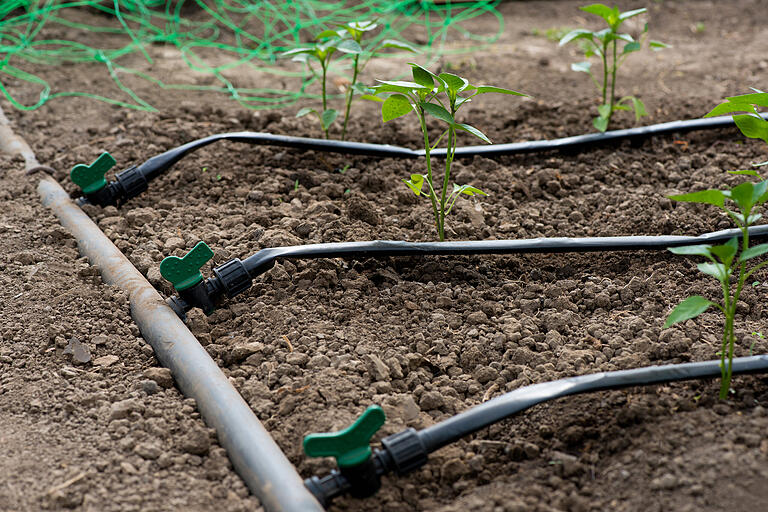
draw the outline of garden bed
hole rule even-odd
[[[716,358],[721,318],[712,312],[663,332],[660,328],[672,306],[693,293],[716,297],[718,285],[699,276],[693,261],[664,252],[407,258],[283,262],[257,279],[251,291],[226,303],[210,317],[192,311],[188,325],[239,390],[304,477],[327,472],[330,461],[306,459],[299,444],[305,434],[344,428],[371,403],[381,404],[389,418],[379,435],[428,426],[492,397],[528,384],[601,371]],[[256,503],[221,458],[221,449],[191,450],[155,429],[179,432],[202,422],[174,389],[149,395],[139,383],[153,360],[139,346],[123,299],[97,283],[48,214],[34,203],[33,180],[7,170],[19,164],[5,160],[0,190],[7,204],[1,223],[19,239],[17,249],[4,247],[7,288],[31,286],[5,304],[2,336],[4,375],[0,381],[0,409],[22,419],[25,403],[46,397],[33,413],[43,419],[31,430],[44,439],[60,420],[68,433],[85,429],[93,438],[62,445],[76,453],[72,462],[57,445],[32,470],[62,464],[48,488],[84,470],[88,476],[72,484],[73,503],[51,501],[39,483],[34,497],[7,493],[13,506],[34,508],[41,503],[107,510],[196,508],[246,509]],[[426,466],[410,477],[386,479],[381,493],[365,502],[339,500],[338,510],[714,510],[755,507],[766,499],[763,483],[768,476],[768,381],[761,377],[735,378],[732,399],[718,403],[715,381],[692,382],[561,399],[505,421],[435,453]],[[215,251],[214,264],[276,246],[377,239],[419,241],[434,240],[431,212],[399,181],[421,167],[418,161],[343,156],[222,142],[193,153],[122,208],[85,206],[85,211],[165,296],[173,292],[157,271],[163,256],[184,254],[202,239]],[[765,146],[729,129],[676,135],[576,152],[462,160],[453,165],[455,179],[489,192],[488,198],[460,200],[448,223],[449,240],[630,235],[699,234],[732,226],[713,209],[673,203],[664,196],[738,182],[725,173],[765,159]],[[469,78],[527,92],[535,99],[479,98],[466,109],[465,117],[499,143],[591,132],[594,98],[585,77],[568,71],[573,55],[530,30],[578,25],[577,2],[543,1],[502,4],[507,26],[501,41],[484,55],[442,58]],[[644,99],[654,122],[700,117],[725,96],[761,86],[766,61],[754,48],[765,30],[750,13],[761,5],[747,0],[728,3],[673,1],[649,5],[652,35],[674,47],[627,64],[624,88]],[[249,112],[191,97],[173,99],[154,93],[167,107],[160,114],[136,113],[82,100],[60,100],[32,113],[8,112],[43,164],[53,165],[61,182],[73,164],[90,161],[107,149],[123,168],[207,133],[246,130],[319,137],[320,127],[290,111]],[[375,105],[364,105],[352,121],[352,139],[418,147],[419,134],[406,118],[380,125]],[[765,330],[764,272],[743,294],[737,354],[766,353],[768,343],[749,334]],[[119,354],[118,366],[78,366],[66,393],[52,390],[44,377],[72,364],[60,339],[86,340],[95,357]],[[113,403],[130,398],[139,405],[122,418],[113,417]],[[171,450],[170,464],[141,452],[145,444]],[[18,489],[27,485],[0,462],[0,475]],[[371,79],[396,68],[391,60],[367,70]],[[37,378],[23,386],[15,380],[26,373],[20,359]],[[52,294],[52,313],[44,320],[39,310]],[[11,446],[26,454],[21,434],[10,437]],[[166,491],[179,498],[180,503],[160,501]],[[697,21],[706,24],[702,33],[690,29]],[[93,344],[97,336],[108,336],[108,344]],[[94,456],[96,472],[85,467]]]

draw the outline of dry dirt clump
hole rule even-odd
[[[717,294],[717,286],[700,278],[693,262],[662,251],[593,254],[284,261],[255,280],[253,288],[207,317],[195,310],[188,320],[192,330],[305,477],[330,470],[330,461],[306,459],[299,447],[305,433],[342,429],[373,402],[382,405],[389,419],[378,437],[409,427],[422,428],[503,393],[533,383],[602,371],[715,358],[720,320],[713,312],[662,332],[666,313],[685,296]],[[0,461],[0,509],[163,510],[252,510],[259,507],[233,472],[214,436],[156,361],[129,318],[126,297],[101,283],[96,271],[78,257],[74,241],[36,201],[32,179],[19,175],[20,162],[0,159],[0,232],[6,241],[0,248],[0,438],[8,455]],[[387,477],[381,493],[365,502],[341,499],[333,510],[512,511],[628,511],[762,509],[768,475],[768,380],[756,376],[736,378],[730,400],[716,403],[717,382],[700,381],[579,396],[542,405],[435,452],[425,467],[406,478]],[[217,142],[187,157],[123,208],[84,208],[141,272],[166,295],[172,292],[157,270],[163,256],[184,254],[202,239],[215,251],[213,266],[267,247],[353,240],[430,240],[433,229],[429,208],[399,182],[421,163]],[[672,203],[665,195],[736,183],[724,172],[766,160],[764,147],[730,129],[668,136],[584,151],[456,161],[453,177],[490,193],[488,198],[458,202],[447,235],[451,239],[500,239],[566,236],[693,234],[731,227],[727,219],[701,207]],[[662,2],[649,7],[654,36],[674,48],[627,63],[627,93],[640,95],[651,113],[649,123],[701,116],[723,97],[756,87],[764,56],[752,48],[763,35],[754,0],[730,2]],[[167,98],[162,92],[142,91],[168,108],[161,114],[135,113],[81,100],[61,101],[31,113],[11,112],[15,125],[67,188],[66,170],[110,150],[123,168],[199,136],[242,129],[318,137],[318,126],[289,112],[245,113],[207,99]],[[576,134],[588,130],[595,105],[590,84],[568,71],[572,56],[530,30],[576,25],[573,1],[503,2],[508,27],[500,43],[459,70],[474,82],[494,83],[537,95],[511,113],[507,104],[475,101],[466,111],[497,142]],[[418,128],[397,120],[382,127],[369,105],[352,119],[356,139],[418,147]],[[765,332],[765,273],[742,295],[739,355],[746,355],[753,332]],[[701,19],[707,24],[703,34],[689,30]],[[759,339],[752,350],[765,354],[768,343]],[[456,64],[447,56],[439,64],[445,69]]]

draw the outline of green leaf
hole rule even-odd
[[[606,36],[606,40],[609,42],[615,40],[621,40],[625,41],[629,44],[635,42],[631,35],[624,33],[608,33]]]
[[[456,194],[463,194],[471,196],[480,195],[487,196],[488,194],[477,188],[469,185],[462,185],[460,186],[454,183],[453,186],[454,190],[452,191]]]
[[[408,43],[392,39],[385,39],[377,49],[393,48],[410,52],[415,53],[420,53],[420,50],[413,46]]]
[[[611,21],[612,17],[618,18],[618,14],[614,10],[604,4],[598,3],[587,5],[587,6],[579,7],[582,11],[599,16],[605,20],[608,24],[612,24]]]
[[[341,34],[337,31],[332,29],[328,29],[321,32],[315,36],[315,40],[325,39],[333,37],[340,37]]]
[[[729,191],[725,191],[724,194],[737,204],[742,211],[743,212],[747,212],[751,210],[759,196],[755,193],[754,186],[751,182],[745,182],[734,187]]]
[[[422,190],[424,182],[425,176],[420,174],[412,174],[409,180],[403,180],[404,183],[418,196],[422,194]]]
[[[345,39],[334,46],[339,51],[350,54],[359,54],[363,51],[359,43],[354,40],[350,39]]]
[[[592,73],[591,72],[591,62],[585,61],[586,62],[572,63],[571,66],[571,70],[578,72]]]
[[[710,252],[722,261],[725,265],[725,267],[730,267],[732,261],[738,250],[738,240],[735,236],[725,244],[714,246],[710,248]]]
[[[709,250],[712,246],[708,244],[702,244],[696,245],[674,247],[666,249],[674,254],[691,256],[694,255],[708,257],[706,258],[711,258],[710,250]]]
[[[685,321],[696,317],[706,311],[710,306],[715,305],[715,303],[697,295],[687,298],[676,307],[670,314],[664,324],[663,328],[667,328],[677,323]]]
[[[644,104],[639,98],[632,96],[630,98],[632,102],[633,107],[635,114],[635,118],[637,122],[642,116],[646,116],[647,114]]]
[[[301,47],[295,48],[281,53],[281,56],[285,57],[298,54],[307,54],[314,53],[317,49],[314,47]]]
[[[647,8],[639,8],[641,9],[637,9],[629,11],[624,12],[619,15],[619,19],[623,21],[627,19],[638,15],[647,12]]]
[[[303,107],[297,112],[295,117],[302,117],[310,113],[316,113],[317,115],[317,111],[313,108],[307,107]]]
[[[738,175],[746,175],[756,177],[760,179],[762,179],[761,175],[756,171],[755,170],[751,170],[747,170],[727,171],[729,174]]]
[[[332,109],[327,109],[322,113],[321,117],[321,122],[324,130],[327,130],[336,118],[338,114],[336,110]]]
[[[435,75],[428,70],[416,64],[411,63],[412,71],[413,78],[415,82],[425,88],[430,89],[430,90],[434,88],[434,77]]]
[[[458,110],[461,105],[467,102],[471,102],[471,98],[469,97],[458,97],[455,103],[455,108]]]
[[[384,123],[405,115],[412,111],[413,108],[408,98],[400,94],[394,94],[386,99],[382,104],[382,118]]]
[[[727,101],[718,105],[703,117],[711,117],[729,114],[736,112],[746,112],[757,113],[754,107],[748,103]]]
[[[379,102],[382,102],[386,101],[382,98],[371,94],[361,95],[361,99]]]
[[[475,89],[477,94],[494,93],[513,95],[519,96],[528,97],[528,95],[523,93],[499,87],[491,86],[477,86]]]
[[[378,24],[372,21],[354,21],[346,24],[346,26],[353,30],[360,32],[365,32],[373,30],[377,28]]]
[[[607,130],[608,124],[608,120],[606,117],[598,116],[600,117],[595,117],[593,120],[593,124],[596,129],[601,132],[605,132]]]
[[[486,135],[474,127],[467,124],[455,123],[457,124],[453,124],[454,128],[462,130],[467,132],[479,138],[485,142],[490,144],[491,142]]]
[[[448,73],[440,73],[438,76],[445,84],[448,90],[455,94],[464,90],[469,84],[467,80],[454,74]]]
[[[377,94],[387,92],[395,92],[405,94],[418,91],[422,91],[426,89],[422,86],[413,82],[403,81],[379,81],[380,85],[373,86]]]
[[[584,29],[577,29],[573,30],[562,37],[559,43],[559,46],[562,46],[572,41],[579,39],[592,39],[594,35],[594,32]]]
[[[671,47],[667,44],[660,41],[654,40],[650,40],[649,43],[649,47],[653,50],[657,51],[666,48]]]
[[[723,191],[714,189],[706,190],[679,195],[668,196],[669,199],[682,202],[690,202],[708,204],[720,207],[723,207],[726,197]]]
[[[626,54],[641,50],[641,45],[638,41],[634,41],[626,44],[623,49],[623,54]]]
[[[359,94],[374,94],[376,90],[370,87],[369,87],[362,83],[359,82],[352,85],[353,92],[354,91]]]
[[[452,125],[456,123],[452,115],[443,107],[439,105],[431,103],[422,102],[420,105],[423,110],[428,113],[434,117]]]
[[[740,256],[739,260],[743,262],[761,255],[768,253],[768,243],[764,243],[749,248],[743,252]]]
[[[730,97],[725,98],[730,102],[739,103],[745,103],[752,104],[764,107],[768,107],[768,93],[762,92],[755,92],[757,93],[752,93]]]
[[[735,123],[740,130],[746,137],[760,139],[768,143],[768,122],[761,118],[748,115],[734,115],[733,119]]]
[[[729,273],[727,270],[725,265],[721,263],[700,263],[696,266],[701,272],[712,276],[722,283],[727,281],[729,277]]]
[[[605,104],[598,106],[598,112],[600,116],[600,117],[608,119],[610,117],[611,113],[611,105],[609,104]]]

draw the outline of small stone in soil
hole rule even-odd
[[[76,337],[70,339],[68,344],[62,353],[71,355],[73,361],[85,364],[91,360],[91,355],[88,346],[79,341]]]
[[[154,367],[148,369],[143,373],[144,377],[151,380],[155,382],[160,386],[167,389],[173,387],[173,380],[170,369],[166,368]]]
[[[180,439],[181,449],[185,452],[196,455],[203,455],[207,454],[210,447],[210,439],[207,432],[203,429],[199,428],[192,428]]]
[[[100,366],[107,367],[115,363],[119,360],[119,357],[114,355],[106,355],[93,360],[93,364],[96,366]]]

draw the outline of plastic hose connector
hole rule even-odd
[[[142,193],[148,189],[148,181],[142,172],[135,166],[134,166],[116,174],[115,178],[122,188],[122,203]]]
[[[250,288],[252,281],[250,275],[241,261],[236,258],[225,263],[220,266],[213,269],[214,275],[218,278],[220,283],[223,287],[227,297],[231,298]]]
[[[426,464],[428,457],[428,453],[423,443],[416,430],[411,427],[405,430],[382,439],[381,443],[387,454],[391,459],[391,464],[398,475],[404,475],[413,471]]]

